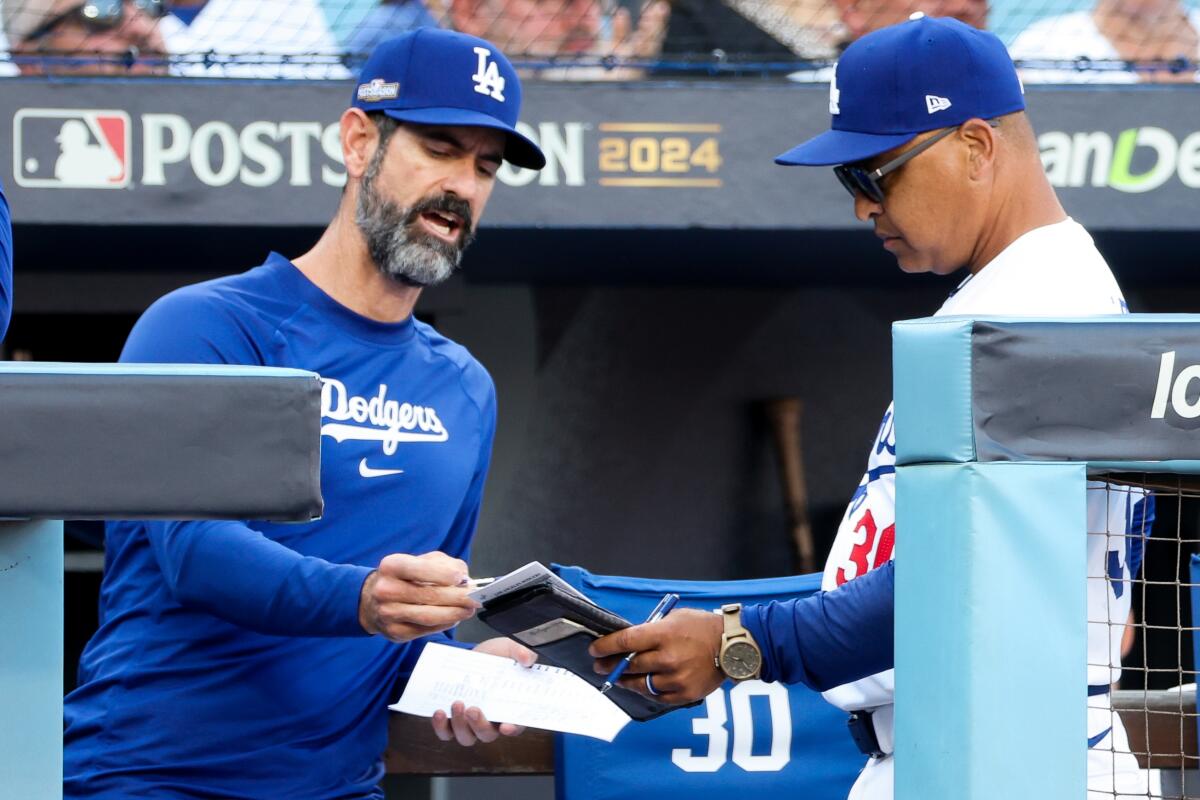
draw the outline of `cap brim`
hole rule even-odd
[[[380,109],[383,113],[397,120],[430,125],[449,125],[490,128],[504,132],[507,139],[503,158],[518,167],[539,170],[545,166],[546,162],[545,156],[536,144],[498,118],[479,112],[463,108],[436,107],[415,109]]]
[[[826,166],[852,163],[871,158],[906,143],[915,137],[918,133],[878,134],[836,130],[829,130],[789,150],[775,158],[775,163],[790,166]]]

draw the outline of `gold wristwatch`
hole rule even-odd
[[[724,626],[720,651],[716,659],[716,665],[726,676],[735,681],[742,681],[757,678],[761,671],[762,661],[761,650],[750,634],[741,624],[741,603],[723,605],[721,609]]]

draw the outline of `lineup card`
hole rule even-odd
[[[497,579],[488,585],[472,591],[469,596],[481,603],[486,603],[496,598],[525,588],[543,583],[551,585],[590,604],[593,602],[538,561],[527,564]]]
[[[397,711],[430,718],[439,709],[449,714],[453,702],[462,701],[469,707],[478,707],[489,721],[510,723],[548,730],[583,735],[611,742],[630,720],[625,712],[580,678],[566,670],[539,664],[527,669],[511,659],[450,646],[431,643],[426,646],[399,701],[388,708]]]

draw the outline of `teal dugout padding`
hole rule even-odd
[[[896,560],[896,693],[895,800],[1084,800],[1086,781],[1086,593],[1085,589],[1086,471],[1082,464],[999,464],[908,465],[897,469],[897,531],[902,533]]]
[[[975,459],[971,409],[971,321],[959,318],[935,319],[899,322],[892,328],[895,342],[893,361],[896,428],[897,463],[968,462]],[[900,408],[906,414],[902,423],[899,418]],[[900,436],[902,424],[905,436]]]
[[[217,365],[117,365],[10,363],[0,365],[0,386],[6,401],[0,432],[0,521],[0,565],[0,798],[51,800],[62,797],[63,669],[63,518],[263,519],[306,522],[321,514],[320,467],[321,384],[316,373],[287,369]]]
[[[897,476],[895,800],[1083,800],[1086,795],[1086,663],[1086,482],[1088,474],[1115,472],[1200,473],[1200,314],[1044,319],[943,317],[899,322],[893,326]]]
[[[0,521],[0,785],[4,798],[49,798],[62,797],[63,616],[63,524],[59,521]]]

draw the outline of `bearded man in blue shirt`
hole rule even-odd
[[[516,73],[501,52],[482,39],[428,28],[381,44],[368,61],[339,127],[348,183],[335,217],[313,249],[293,261],[274,253],[249,272],[183,288],[157,301],[134,326],[121,361],[249,364],[309,369],[324,377],[321,473],[326,517],[306,525],[283,525],[258,521],[116,522],[108,525],[99,630],[80,658],[79,687],[65,700],[65,795],[70,798],[379,798],[388,711],[396,681],[410,671],[426,641],[450,641],[447,631],[474,614],[477,605],[463,588],[495,427],[495,391],[489,375],[469,353],[411,315],[419,294],[453,274],[491,193],[502,160],[539,170],[546,161],[536,145],[515,130],[522,93]],[[440,713],[432,722],[438,736],[468,745],[520,731],[455,703],[451,719]],[[532,663],[534,655],[508,640],[491,640],[477,648]]]

